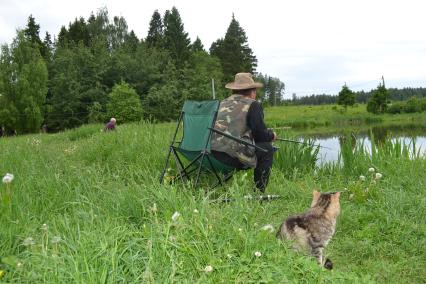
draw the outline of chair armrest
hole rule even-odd
[[[209,127],[208,129],[227,138],[228,138],[242,144],[246,146],[255,148],[257,150],[264,152],[269,152],[265,149],[260,147],[243,140],[238,138],[234,136],[221,131],[214,128]]]

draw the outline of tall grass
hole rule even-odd
[[[11,283],[205,283],[231,282],[246,283],[256,282],[279,283],[372,283],[422,283],[426,277],[426,261],[424,249],[426,245],[426,205],[424,197],[426,162],[422,157],[407,158],[383,152],[371,160],[363,160],[356,155],[352,165],[358,165],[358,171],[367,173],[372,161],[376,170],[383,174],[383,178],[375,183],[373,189],[376,193],[357,199],[357,189],[365,191],[370,181],[360,182],[358,172],[349,172],[337,167],[327,172],[319,169],[316,176],[311,171],[298,175],[285,175],[278,159],[273,169],[267,193],[283,195],[281,200],[263,203],[243,199],[244,195],[252,193],[253,183],[250,176],[240,172],[222,191],[236,198],[234,202],[225,204],[211,201],[201,188],[196,189],[177,183],[170,185],[159,185],[158,180],[173,130],[171,124],[138,123],[119,127],[116,132],[100,133],[100,125],[85,126],[72,131],[51,135],[32,135],[0,139],[0,175],[12,172],[15,176],[10,188],[12,192],[11,207],[0,205],[0,282]],[[347,188],[341,197],[342,213],[338,220],[336,234],[326,250],[326,255],[334,261],[335,269],[331,272],[318,267],[313,259],[294,252],[288,244],[277,241],[273,233],[261,229],[265,224],[272,224],[276,230],[284,217],[308,209],[313,188],[323,191],[341,190]],[[298,155],[282,146],[283,153]],[[171,219],[175,211],[181,214],[176,220]],[[309,155],[305,154],[307,163],[313,165]],[[206,266],[212,266],[213,272],[205,272]],[[257,251],[262,253],[261,257],[254,256]],[[0,190],[4,192],[5,186],[1,183]]]

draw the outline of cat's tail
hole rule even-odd
[[[326,269],[331,270],[333,269],[333,264],[332,262],[328,257],[325,261],[324,266]]]

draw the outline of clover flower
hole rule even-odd
[[[253,254],[257,257],[261,257],[262,255],[262,253],[258,251],[257,251]]]
[[[375,172],[375,169],[372,167],[368,169],[368,172],[373,173]]]
[[[175,223],[180,216],[180,213],[176,211],[172,216],[172,219]]]
[[[195,210],[194,208],[193,213],[198,214],[199,212],[196,208]]]
[[[8,173],[3,177],[2,181],[4,184],[8,184],[12,182],[14,178],[14,175],[9,173]]]
[[[155,202],[151,208],[150,207],[151,212],[156,213],[157,211],[157,206]]]
[[[48,226],[45,222],[41,227],[42,230],[44,231],[48,231]]]
[[[23,245],[26,246],[30,246],[35,244],[35,242],[32,237],[28,237],[23,241]]]
[[[366,180],[365,176],[361,175],[359,177],[360,182],[361,181],[365,181]]]
[[[61,237],[59,236],[55,236],[53,237],[51,242],[54,244],[56,244],[62,241]]]
[[[375,175],[375,179],[378,180],[382,178],[382,174],[380,173],[376,173]]]
[[[204,270],[206,273],[209,273],[213,271],[213,267],[210,265],[209,265],[205,267]]]
[[[268,224],[264,226],[260,229],[264,231],[269,231],[271,233],[275,232],[274,231],[274,227],[270,224]]]

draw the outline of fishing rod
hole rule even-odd
[[[307,143],[294,140],[287,139],[281,138],[276,138],[275,141],[289,142],[301,144],[305,145],[309,145],[313,146],[327,149],[332,150],[331,148],[315,144],[309,144]]]

